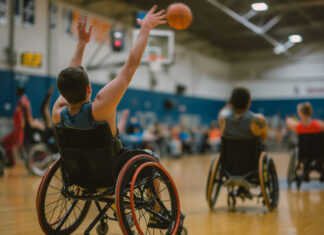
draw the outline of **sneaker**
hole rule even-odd
[[[165,220],[160,217],[153,214],[150,214],[150,218],[148,223],[148,227],[152,228],[163,229],[167,229],[169,226],[169,221]],[[166,217],[165,213],[161,212],[163,213],[158,213],[160,214],[164,217]]]

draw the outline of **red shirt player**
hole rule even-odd
[[[311,115],[312,117],[312,112],[313,112],[311,104],[308,102],[303,102],[305,103],[300,103],[297,107],[298,115],[302,121],[298,121],[294,119],[289,117],[286,119],[287,127],[298,135],[305,134],[316,134],[320,133],[324,131],[324,122],[316,119],[312,120]],[[322,169],[321,174],[320,180],[324,182],[324,166],[321,166]],[[309,181],[309,175],[305,175],[304,179],[305,181]]]

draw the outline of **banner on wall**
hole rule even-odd
[[[7,1],[5,0],[0,0],[0,24],[6,24],[7,22],[6,13],[6,9]]]
[[[57,15],[58,9],[57,5],[52,3],[50,6],[50,28],[53,32],[56,28],[57,26]]]
[[[35,23],[35,0],[23,0],[23,24],[26,26],[33,26]]]
[[[97,42],[104,43],[110,43],[110,39],[109,35],[111,26],[109,22],[95,18],[96,17],[91,17],[91,19],[87,21],[90,22],[88,25],[93,25],[93,37]],[[80,14],[79,12],[70,10],[69,9],[65,9],[63,10],[64,32],[68,35],[77,37],[77,24],[78,18]]]
[[[66,33],[68,35],[72,35],[72,26],[73,12],[71,10],[64,8],[63,11],[63,23],[64,33]]]

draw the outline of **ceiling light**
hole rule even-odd
[[[298,43],[302,42],[303,39],[302,36],[298,35],[290,35],[288,38],[290,42],[294,43]]]
[[[251,4],[252,9],[256,11],[267,11],[268,9],[268,5],[266,3],[262,2],[257,2],[259,3],[255,3]]]

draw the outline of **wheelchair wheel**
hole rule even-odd
[[[50,150],[46,144],[42,143],[38,143],[31,147],[31,148],[25,160],[25,165],[29,172],[34,175],[43,176],[45,173],[47,169],[57,158],[57,154],[55,154]]]
[[[295,148],[292,153],[289,163],[288,173],[287,178],[288,184],[288,188],[290,189],[292,184],[296,177],[297,168],[298,160],[298,150],[299,149]]]
[[[221,167],[220,162],[220,157],[219,155],[215,157],[214,157],[211,164],[208,176],[207,183],[206,191],[207,201],[210,209],[212,210],[216,202],[222,183]]]
[[[65,235],[70,234],[77,229],[85,217],[90,207],[91,203],[90,201],[73,200],[66,197],[61,193],[61,191],[63,184],[62,178],[61,171],[59,167],[60,163],[59,158],[47,171],[43,178],[41,182],[37,196],[36,206],[39,223],[42,229],[45,234],[50,234]]]
[[[4,170],[6,162],[6,155],[4,150],[0,145],[0,176],[1,176],[4,174]]]
[[[139,234],[143,235],[148,233],[151,234],[156,232],[159,234],[175,234],[177,233],[180,221],[180,204],[178,194],[174,183],[171,177],[165,169],[159,164],[155,162],[148,162],[141,165],[135,172],[132,178],[130,190],[130,207],[135,225]]]
[[[279,197],[279,192],[278,179],[275,166],[273,161],[271,157],[269,157],[264,153],[260,156],[259,165],[259,173],[260,185],[265,205],[266,205],[269,211],[271,211],[275,208],[276,208],[278,203]]]
[[[134,234],[135,229],[130,206],[130,187],[131,183],[134,173],[138,167],[144,163],[149,162],[154,162],[159,163],[156,159],[148,155],[139,155],[132,158],[125,164],[120,172],[117,180],[116,189],[116,198],[115,196],[117,215],[118,221],[123,232],[123,234]]]

